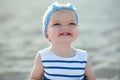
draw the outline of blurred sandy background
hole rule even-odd
[[[42,17],[47,8],[54,0],[0,0],[0,80],[27,80],[28,78],[33,65],[33,61],[37,51],[46,47],[49,45],[42,35]],[[89,55],[90,55],[97,80],[120,80],[120,0],[59,0],[59,2],[66,3],[66,2],[70,2],[76,6],[80,21],[80,23],[79,27],[80,31],[78,39],[73,44],[75,47],[87,50]]]

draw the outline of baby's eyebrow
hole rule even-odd
[[[53,24],[55,23],[59,23],[61,22],[57,20],[53,20],[49,22]]]
[[[78,22],[74,19],[70,19],[72,20],[70,20],[68,21]]]

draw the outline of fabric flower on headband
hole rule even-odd
[[[70,3],[64,4],[58,4],[58,2],[55,2],[57,3],[53,3],[49,8],[48,6],[48,9],[44,15],[43,18],[43,32],[45,37],[46,35],[46,33],[48,26],[51,15],[55,12],[60,9],[68,9],[74,12],[74,15],[75,13],[77,24],[78,22],[78,16],[75,10],[77,9]]]

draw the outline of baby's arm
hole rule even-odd
[[[87,78],[87,80],[96,80],[94,73],[92,69],[90,59],[88,57],[88,59],[85,70],[85,74]]]
[[[33,69],[32,69],[30,77],[30,80],[42,80],[42,76],[44,71],[42,63],[41,58],[39,54],[39,52],[36,56],[34,63]]]

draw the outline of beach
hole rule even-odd
[[[47,8],[51,3],[57,1],[55,0],[33,0],[9,0],[0,0],[0,80],[28,80],[30,73],[34,63],[34,59],[38,51],[45,48],[49,46],[49,44],[45,39],[42,32],[42,17]],[[74,47],[85,50],[87,51],[92,63],[92,67],[95,73],[97,80],[120,80],[120,49],[120,1],[118,0],[66,0],[64,1],[60,0],[56,0],[61,3],[65,3],[69,2],[76,6],[79,18],[79,35],[77,39],[73,44]]]

